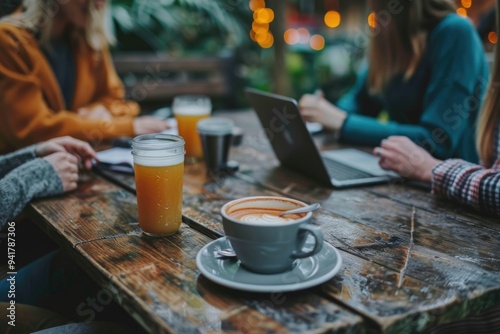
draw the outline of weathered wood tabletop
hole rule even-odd
[[[341,190],[325,188],[298,174],[280,167],[254,114],[248,111],[228,113],[244,131],[243,144],[231,149],[230,158],[240,163],[240,170],[236,175],[215,180],[208,179],[203,163],[185,165],[183,223],[179,232],[172,237],[152,238],[142,235],[137,222],[137,210],[133,176],[117,175],[123,186],[93,173],[85,174],[77,190],[65,196],[33,202],[28,211],[48,235],[58,242],[92,278],[113,294],[114,299],[136,319],[147,331],[188,333],[205,332],[247,332],[415,333],[477,313],[500,303],[500,223],[497,219],[484,217],[465,207],[403,182]],[[224,202],[250,195],[276,195],[292,197],[309,203],[320,202],[322,206],[314,215],[314,223],[320,226],[327,242],[340,250],[343,262],[340,272],[328,282],[310,289],[286,293],[249,293],[226,288],[211,282],[200,273],[194,262],[198,251],[210,241],[223,235],[219,211]],[[314,137],[320,147],[328,148],[329,136],[319,135]]]

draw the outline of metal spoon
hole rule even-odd
[[[309,212],[317,210],[320,206],[320,204],[319,203],[315,203],[304,207],[302,207],[295,209],[286,211],[281,213],[280,216],[282,216],[288,214],[302,213]]]

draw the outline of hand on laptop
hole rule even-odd
[[[394,171],[405,177],[411,178],[419,181],[430,182],[432,181],[432,169],[441,162],[433,157],[425,150],[411,141],[409,138],[401,136],[392,136],[382,141],[380,147],[376,147],[373,151],[374,154],[380,157],[380,165],[382,168]]]
[[[305,121],[321,123],[326,128],[330,130],[336,131],[342,128],[344,122],[347,116],[347,113],[326,100],[322,94],[305,94],[298,103],[301,114]]]

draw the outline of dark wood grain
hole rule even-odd
[[[464,205],[457,205],[457,203],[441,196],[429,196],[429,193],[420,189],[411,186],[407,186],[404,182],[380,186],[375,186],[369,189],[370,192],[387,197],[394,201],[412,205],[448,218],[451,218],[466,223],[470,221],[480,222],[482,227],[486,227],[490,225],[495,229],[500,222],[498,218],[492,218],[484,215]]]
[[[78,190],[62,196],[42,200],[34,201],[28,209],[31,216],[37,217],[36,222],[44,221],[38,224],[43,230],[61,244],[68,244],[72,249],[79,243],[131,233],[136,233],[140,230],[138,225],[136,197],[129,192],[93,174],[84,174],[80,179]]]
[[[137,224],[137,213],[133,175],[108,175],[115,183],[91,174],[85,176],[77,191],[61,197],[34,202],[29,211],[47,233],[64,246],[95,280],[111,291],[118,302],[125,308],[148,330],[154,332],[316,332],[353,333],[417,333],[436,325],[458,320],[494,305],[500,305],[500,225],[497,219],[487,217],[454,202],[434,196],[429,191],[406,184],[388,184],[339,190],[321,186],[306,177],[280,167],[254,115],[250,113],[226,114],[245,130],[243,144],[232,149],[230,157],[240,162],[240,171],[234,175],[207,175],[203,162],[185,165],[183,204],[183,224],[179,233],[169,238],[149,238],[142,235]],[[221,206],[230,200],[253,195],[288,196],[308,203],[319,202],[323,206],[314,215],[313,224],[320,226],[326,241],[340,249],[344,263],[340,272],[328,282],[313,289],[284,294],[282,302],[265,294],[251,294],[221,287],[200,275],[194,260],[199,249],[211,240],[223,235],[220,213]],[[315,140],[321,147],[332,147],[331,136],[316,136]]]
[[[365,305],[364,313],[378,323],[387,325],[382,329],[397,332],[403,328],[407,331],[417,323],[421,326],[430,327],[439,323],[444,319],[459,315],[463,317],[467,313],[455,311],[461,299],[466,298],[472,303],[478,303],[478,311],[500,302],[498,286],[500,282],[499,265],[493,253],[500,250],[495,240],[498,233],[488,236],[489,243],[481,257],[484,261],[481,265],[468,263],[465,259],[475,259],[477,252],[476,245],[470,243],[470,234],[483,232],[481,227],[464,229],[457,225],[455,233],[449,233],[450,225],[427,211],[416,211],[415,219],[414,246],[408,255],[408,246],[410,242],[411,207],[368,192],[357,189],[334,191],[317,188],[316,192],[306,192],[304,187],[298,184],[295,188],[289,188],[285,195],[311,202],[320,201],[323,206],[315,216],[314,222],[322,228],[326,241],[368,262],[369,272],[385,272],[385,276],[376,287],[390,294],[379,299],[395,299],[391,294],[397,293],[401,298],[394,302],[398,305],[393,311],[387,302],[383,307],[377,303]],[[219,209],[225,202],[234,198],[233,193],[275,195],[275,192],[259,192],[262,186],[243,180],[227,179],[224,183],[212,184],[205,193],[206,198],[196,196],[194,203],[187,203],[190,208],[184,211],[192,220],[196,221],[210,229],[223,233],[220,221]],[[433,316],[424,312],[433,301],[441,306],[442,317]],[[418,297],[421,291],[431,291],[435,286],[443,288],[443,295]],[[406,295],[398,291],[390,291],[385,287],[393,285],[402,290],[408,290],[405,286],[408,282],[417,288]],[[348,289],[356,296],[361,297],[368,287],[359,286]],[[350,299],[343,301],[340,295],[336,297],[358,311],[361,307]],[[365,273],[361,272],[356,275],[349,273],[362,281]],[[474,296],[468,296],[471,292],[480,290],[485,292]],[[416,312],[423,317],[412,316],[411,312]],[[415,322],[409,323],[407,319],[410,315]],[[405,310],[400,306],[407,302]],[[272,188],[279,189],[279,183]],[[481,239],[488,237],[483,234]],[[385,314],[380,314],[382,308]],[[406,270],[401,272],[406,265]]]
[[[363,332],[363,323],[360,317],[326,299],[311,292],[301,292],[284,294],[272,293],[251,294],[221,287],[210,282],[199,274],[195,262],[196,253],[211,240],[184,225],[179,233],[167,238],[152,238],[141,235],[131,235],[82,244],[77,247],[83,258],[87,269],[103,286],[107,286],[127,309],[148,330],[154,332],[164,330],[185,333],[232,331],[250,332],[301,332],[305,331],[322,332],[329,330],[340,332]]]

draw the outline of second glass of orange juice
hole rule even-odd
[[[199,120],[210,117],[212,105],[209,97],[202,95],[181,95],[175,97],[172,106],[173,113],[177,121],[179,136],[183,137],[185,142],[186,158],[199,159],[204,155],[203,154],[201,143],[197,130],[197,124]]]

